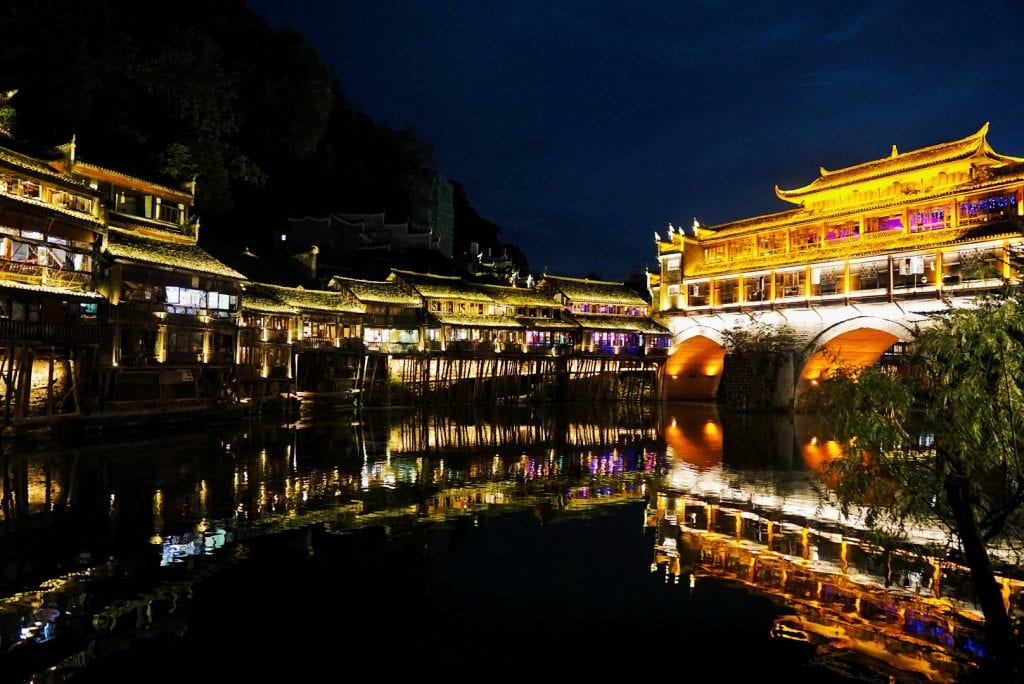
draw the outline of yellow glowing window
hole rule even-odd
[[[710,246],[704,249],[704,259],[705,263],[716,263],[726,261],[728,254],[728,246],[724,243],[721,244]]]
[[[756,256],[756,242],[754,237],[733,240],[730,244],[730,254],[733,259],[741,259]]]

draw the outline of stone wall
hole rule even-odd
[[[723,411],[788,411],[793,409],[796,383],[796,365],[793,354],[748,352],[741,354],[726,354],[716,400]]]

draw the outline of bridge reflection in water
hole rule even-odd
[[[345,565],[353,563],[353,535],[366,534],[417,550],[431,546],[430,528],[462,520],[475,529],[482,519],[526,512],[546,524],[590,518],[595,526],[620,504],[640,507],[653,558],[617,559],[661,574],[671,592],[699,591],[703,582],[725,582],[775,602],[779,616],[772,631],[781,648],[790,645],[869,663],[880,672],[907,672],[949,682],[980,654],[979,619],[962,568],[935,554],[887,550],[870,545],[858,519],[841,519],[814,472],[828,448],[800,435],[791,417],[720,416],[710,404],[660,404],[583,410],[525,408],[462,414],[381,412],[287,426],[248,424],[225,436],[181,436],[143,445],[110,445],[46,453],[7,454],[3,459],[3,592],[0,601],[0,666],[21,673],[49,671],[51,676],[86,671],[135,640],[202,631],[194,616],[205,611],[196,590],[230,574],[272,539],[308,558],[340,557]],[[937,529],[914,529],[920,548],[942,538]],[[1019,583],[1007,577],[1007,605],[1019,605]]]

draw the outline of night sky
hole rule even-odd
[[[440,174],[462,184],[479,215],[501,227],[500,239],[520,246],[535,271],[618,280],[657,264],[653,234],[673,225],[712,224],[788,209],[773,187],[795,188],[815,180],[820,166],[836,169],[888,156],[894,144],[903,152],[972,134],[990,122],[989,142],[997,152],[1024,158],[1024,4],[1021,0],[958,2],[813,2],[765,3],[752,1],[558,2],[551,0],[245,0],[272,27],[290,26],[305,36],[332,65],[350,100],[375,120],[398,129],[408,124],[435,149]]]

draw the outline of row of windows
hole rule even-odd
[[[584,303],[574,303],[571,308],[571,312],[580,313],[609,314],[639,316],[646,316],[648,312],[647,307],[617,305]]]
[[[43,185],[36,182],[9,174],[0,174],[0,193],[8,194],[37,200],[45,203],[83,213],[91,214],[93,209],[93,199],[89,197],[78,195],[59,188]]]
[[[93,258],[91,254],[71,251],[66,248],[43,245],[15,240],[4,236],[0,241],[0,259],[7,261],[40,266],[55,269],[91,273],[93,269]]]
[[[120,213],[154,219],[181,226],[186,215],[184,204],[163,202],[160,198],[156,198],[149,196],[122,192],[116,197],[115,204],[116,210]]]
[[[51,301],[45,302],[37,301],[24,297],[0,295],[0,319],[7,319],[15,321],[38,323],[71,323],[79,321],[95,321],[98,311],[98,305],[93,302],[86,303],[64,302],[57,303]]]
[[[558,310],[552,307],[524,306],[516,306],[499,304],[493,305],[476,302],[464,302],[433,300],[428,304],[430,312],[439,313],[451,313],[479,315],[515,316],[535,318],[556,319],[560,318]]]
[[[717,306],[745,302],[756,302],[794,297],[821,296],[878,290],[944,286],[995,279],[1001,277],[1004,260],[1001,248],[976,248],[943,253],[940,266],[934,254],[883,257],[845,264],[841,263],[767,273],[711,279],[688,283],[683,287],[678,284],[668,285],[666,291],[670,298],[686,294],[687,306]]]

